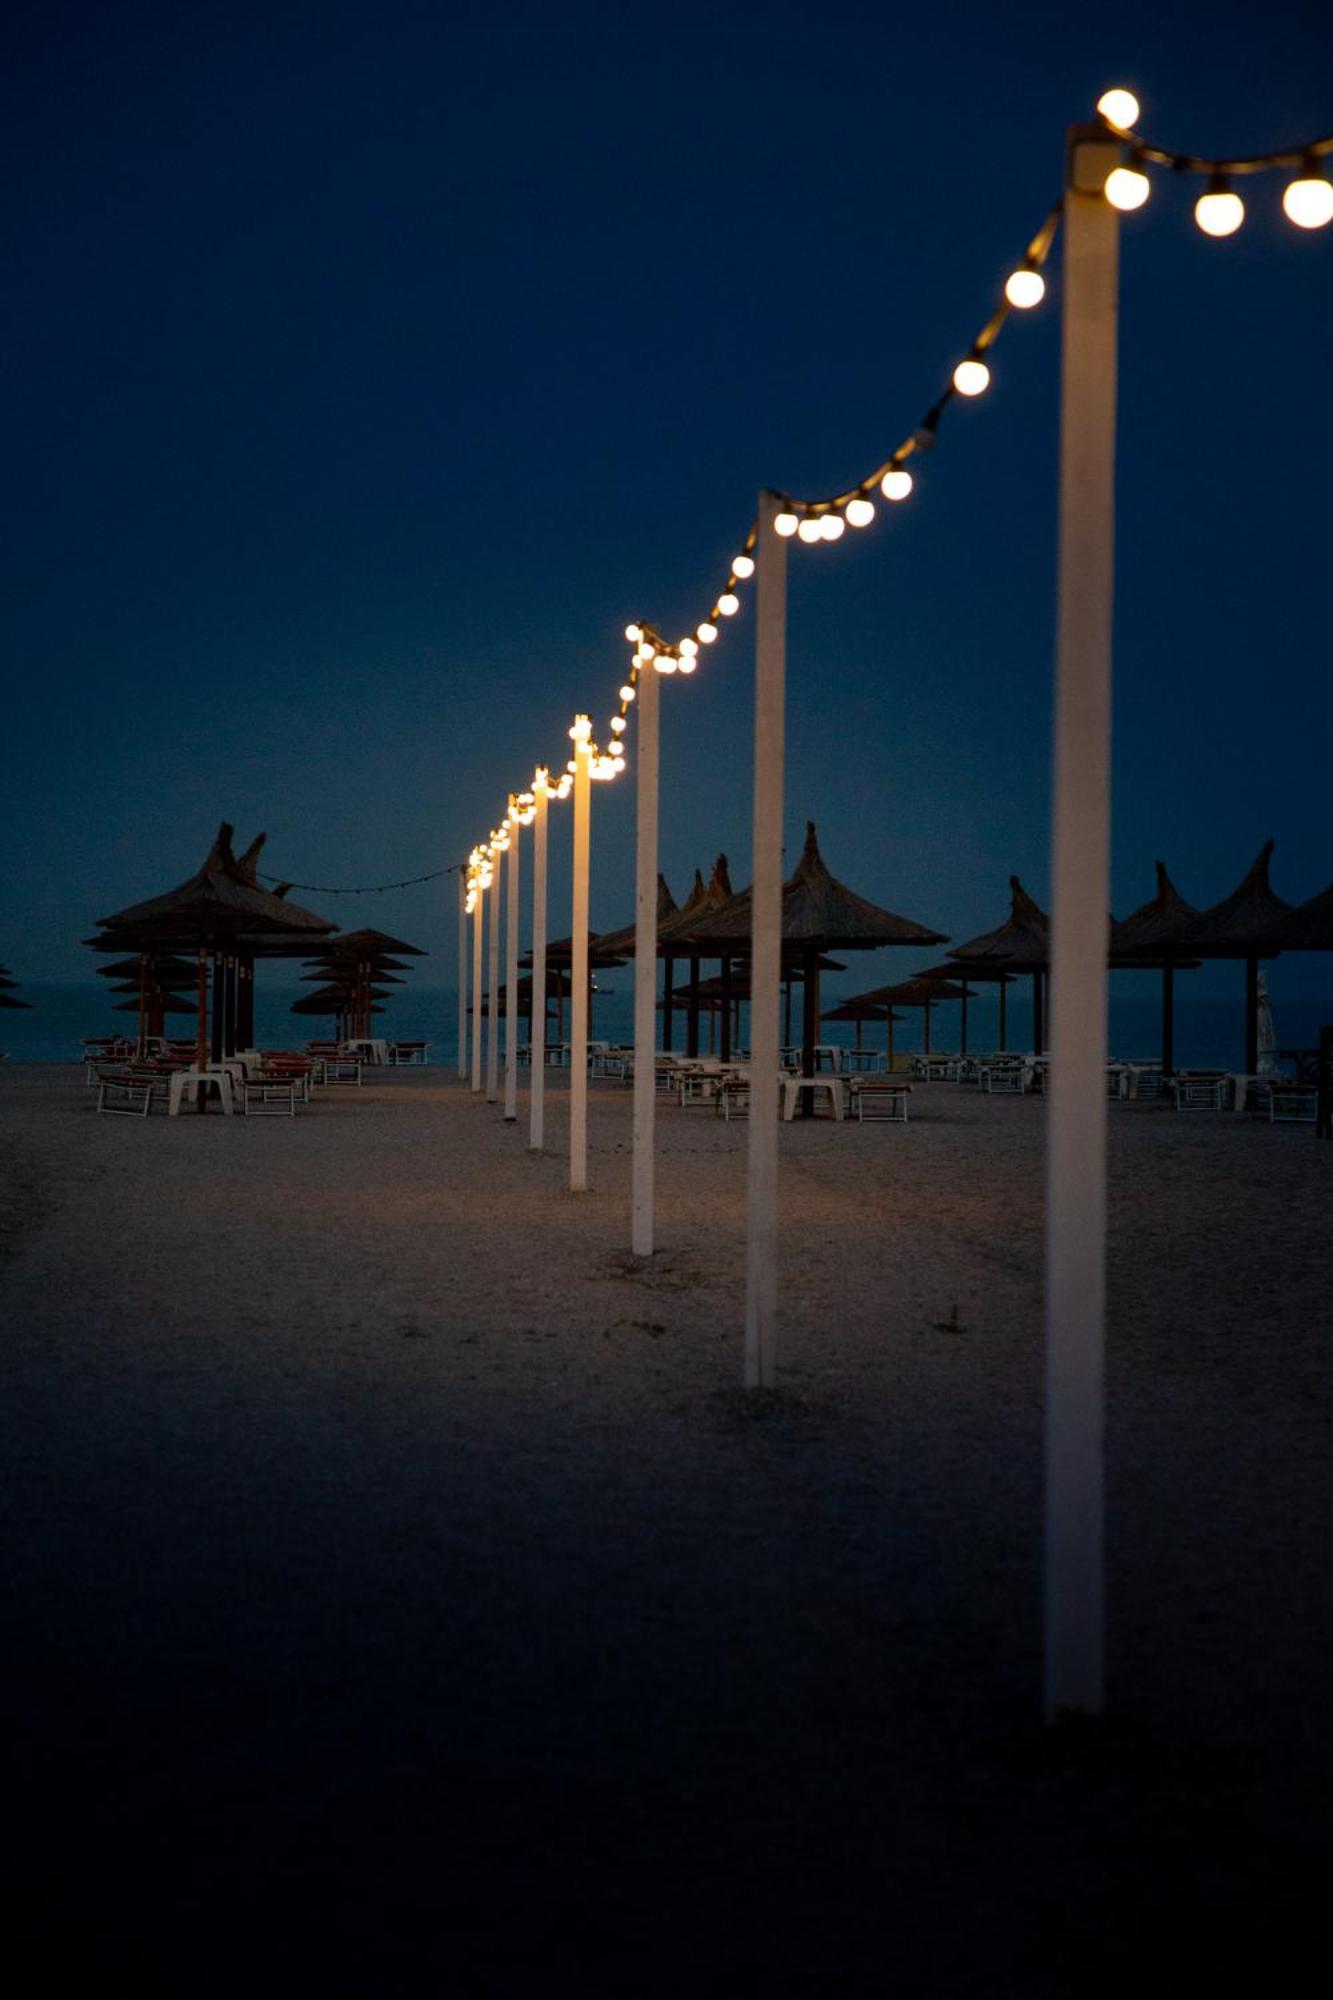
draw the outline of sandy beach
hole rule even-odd
[[[1110,1717],[1073,1737],[1040,1727],[1042,1103],[918,1085],[908,1127],[800,1122],[782,1130],[781,1389],[760,1397],[740,1390],[745,1125],[661,1107],[658,1257],[642,1268],[628,1256],[629,1094],[593,1090],[589,1194],[565,1191],[563,1093],[552,1092],[546,1155],[443,1071],[403,1072],[320,1096],[297,1120],[100,1119],[76,1069],[5,1066],[1,1259],[9,1481],[6,1699],[17,1760],[17,1905],[50,1986],[62,1974],[193,1994],[904,1993],[927,1996],[1209,1991],[1242,1968],[1271,1992],[1305,1992],[1297,1964],[1325,1929],[1330,1749],[1328,1526],[1333,1149],[1301,1128],[1126,1104],[1110,1107]]]

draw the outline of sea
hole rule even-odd
[[[0,1011],[0,1049],[12,1063],[67,1063],[77,1061],[82,1037],[135,1030],[135,1014],[116,1011],[102,981],[22,981],[14,996],[29,1003],[30,1011]],[[1175,1045],[1178,1066],[1241,1069],[1244,1055],[1243,1002],[1238,968],[1235,998],[1190,996],[1187,978],[1177,981]],[[457,1061],[457,990],[421,984],[397,991],[376,1020],[377,1032],[387,1037],[427,1041],[430,1064],[449,1066]],[[1119,1059],[1150,1058],[1161,1052],[1160,1001],[1157,992],[1120,992],[1111,978],[1109,1049]],[[262,1047],[301,1047],[308,1038],[331,1034],[333,1022],[291,1013],[291,1004],[302,989],[263,984],[262,969],[256,992],[256,1043]],[[1333,997],[1273,995],[1275,1038],[1278,1049],[1313,1049],[1322,1024],[1333,1024]],[[593,997],[591,1035],[615,1043],[632,1043],[632,977]],[[997,1011],[993,992],[984,992],[969,1005],[968,1042],[973,1051],[997,1047]],[[1031,1045],[1030,983],[1023,979],[1010,993],[1007,1042],[1012,1049]],[[938,1049],[958,1045],[957,1003],[940,1003],[932,1012],[931,1042]],[[923,1046],[922,1010],[912,1008],[895,1031],[895,1047],[906,1052]],[[855,1045],[855,1027],[826,1021],[820,1036],[825,1043]],[[168,1018],[168,1031],[183,1038],[192,1034],[193,1015]],[[883,1047],[883,1026],[866,1024],[865,1046]],[[684,1017],[676,1016],[676,1046],[683,1045]]]

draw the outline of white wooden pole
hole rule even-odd
[[[650,1257],[654,1249],[654,1156],[656,1091],[657,895],[659,802],[660,678],[650,666],[638,676],[636,705],[637,749],[634,1058],[632,1202],[631,1248],[635,1256]]]
[[[1118,247],[1118,213],[1100,191],[1121,150],[1100,131],[1076,130],[1070,134],[1064,224],[1057,657],[1054,732],[1049,1102],[1046,1153],[1046,1384],[1045,1710],[1047,1719],[1101,1713],[1104,1695],[1104,1323],[1106,1206],[1106,1032],[1109,881],[1111,683]]]
[[[473,917],[473,991],[471,1017],[471,1092],[480,1094],[482,1087],[482,972],[484,911],[487,892],[478,885],[476,889]]]
[[[520,851],[521,824],[511,810],[510,845],[506,855],[507,895],[505,1049],[504,1121],[515,1122],[517,1114],[518,974]]]
[[[588,1011],[589,1006],[588,925],[590,857],[590,815],[591,789],[588,717],[576,717],[575,753],[573,855],[573,914],[571,984],[570,1117],[570,1190],[576,1192],[587,1191],[587,1171]]]
[[[499,1094],[499,993],[499,945],[503,874],[503,856],[498,854],[493,857],[493,884],[489,897],[487,978],[488,982],[488,1022],[486,1060],[486,1102],[497,1103]]]
[[[533,848],[532,987],[530,1015],[530,1114],[529,1149],[541,1152],[544,1138],[547,916],[547,817],[549,796],[546,771],[538,769],[534,781],[535,811]]]
[[[757,537],[755,719],[750,1057],[751,1103],[748,1123],[745,1378],[746,1387],[770,1387],[776,1379],[778,1215],[778,1105],[786,602],[786,543],[772,527],[782,502],[777,494],[765,491],[759,497]]]
[[[467,866],[460,866],[458,872],[458,973],[457,1074],[460,1080],[466,1078],[468,1057],[468,1011],[467,1006],[468,960],[467,885]]]

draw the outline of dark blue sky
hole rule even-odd
[[[4,52],[7,497],[3,577],[8,835],[0,955],[25,976],[79,974],[90,921],[190,873],[221,817],[269,834],[272,867],[321,884],[387,881],[457,859],[539,761],[560,759],[575,708],[604,717],[623,670],[622,625],[640,613],[678,634],[705,611],[763,485],[820,493],[859,478],[913,425],[961,355],[1059,187],[1064,130],[1112,80],[1139,88],[1150,137],[1203,153],[1269,148],[1333,128],[1333,16],[1327,6],[1016,8],[448,6],[20,7]],[[1114,904],[1121,913],[1149,895],[1158,852],[1196,903],[1223,895],[1271,833],[1278,891],[1299,901],[1333,876],[1327,468],[1333,453],[1333,229],[1306,235],[1284,222],[1278,178],[1253,184],[1246,228],[1223,244],[1197,232],[1190,186],[1164,182],[1123,234]],[[1010,869],[1046,897],[1059,254],[1047,303],[1005,331],[988,396],[952,409],[911,501],[865,533],[792,558],[788,814],[790,853],[813,815],[831,867],[866,894],[960,939],[1001,919]],[[663,864],[677,893],[720,846],[748,880],[752,634],[748,602],[692,681],[665,688]],[[349,925],[371,920],[430,946],[437,977],[452,978],[452,890],[444,883],[379,899],[303,899]],[[632,786],[598,788],[593,922],[631,915]],[[1279,980],[1333,987],[1320,962],[1288,960]],[[875,958],[844,985],[914,969]],[[563,904],[567,837],[563,812],[554,850]]]

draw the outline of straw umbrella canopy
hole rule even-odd
[[[144,952],[168,945],[194,947],[196,954],[199,1059],[202,1065],[208,1054],[206,960],[210,954],[214,960],[213,1053],[217,1059],[234,1040],[236,1020],[235,965],[243,946],[253,948],[254,942],[305,933],[306,942],[337,930],[335,924],[257,884],[256,865],[265,836],[260,834],[240,858],[233,851],[233,827],[224,820],[200,869],[175,888],[98,920],[99,928],[109,942],[103,949],[135,947]],[[231,962],[225,969],[219,959],[227,951]]]
[[[596,934],[589,942],[600,951],[632,956],[637,938],[637,924],[633,921],[613,931]],[[663,874],[659,873],[657,879],[656,922],[660,934],[662,926],[678,913],[678,907]]]
[[[855,1045],[858,1053],[863,1047],[863,1027],[866,1022],[883,1022],[886,1027],[886,1064],[892,1069],[894,1058],[894,1027],[907,1017],[888,1005],[852,998],[825,1012],[822,1017],[823,1021],[854,1022],[856,1030]]]
[[[400,954],[414,957],[427,955],[423,949],[374,928],[368,927],[339,936],[307,960],[316,970],[307,978],[323,978],[344,991],[344,1004],[338,1013],[346,1016],[351,1035],[368,1035],[370,1026],[371,1000],[382,991],[382,983],[405,983],[394,977],[389,968],[407,969]]]
[[[1254,1074],[1257,1066],[1259,1009],[1258,974],[1259,959],[1276,957],[1282,946],[1272,941],[1278,921],[1295,914],[1291,905],[1275,894],[1269,883],[1269,866],[1275,842],[1267,840],[1235,889],[1218,903],[1201,912],[1182,928],[1181,943],[1190,956],[1200,959],[1239,959],[1245,963],[1245,1073]]]
[[[1155,863],[1157,886],[1155,895],[1111,929],[1109,961],[1112,968],[1145,970],[1160,967],[1162,974],[1162,1069],[1167,1075],[1174,1071],[1174,976],[1177,969],[1196,968],[1200,961],[1181,948],[1183,940],[1199,912],[1180,895],[1160,858]]]
[[[0,966],[0,1008],[15,1010],[31,1011],[31,1004],[17,999],[11,996],[18,990],[19,983],[12,976],[6,966]]]
[[[962,999],[960,1022],[960,1053],[968,1053],[968,1001],[978,996],[974,989],[979,985],[996,985],[999,1005],[998,1044],[1000,1051],[1005,1049],[1007,1028],[1007,988],[1016,978],[1018,974],[997,970],[975,972],[969,968],[962,976],[968,988]],[[948,962],[923,969],[916,977],[928,981],[953,981],[960,977],[960,966]]]
[[[921,1007],[923,1011],[923,1045],[925,1053],[929,1054],[931,1046],[930,1033],[931,1009],[942,1001],[959,1000],[964,1002],[975,995],[968,986],[933,976],[918,976],[912,979],[869,991],[852,997],[852,1004],[897,1007]]]
[[[1315,951],[1333,950],[1333,882],[1303,903],[1289,908],[1286,912],[1274,918],[1265,936],[1265,943],[1278,950]]]
[[[814,822],[808,822],[804,849],[799,863],[782,888],[782,948],[804,966],[802,1073],[813,1076],[819,1014],[819,957],[826,951],[872,950],[888,946],[923,946],[946,942],[946,935],[887,910],[858,895],[831,875],[820,854]],[[718,910],[693,921],[689,928],[690,942],[746,953],[752,942],[752,892],[746,889]]]
[[[1043,979],[1049,965],[1049,918],[1023,888],[1018,876],[1010,875],[1011,906],[1009,918],[994,929],[950,950],[946,955],[956,975],[974,982],[1030,972],[1033,979],[1033,1040],[1035,1052],[1040,1053],[1043,1045]],[[1005,989],[1001,987],[1002,1003]]]

